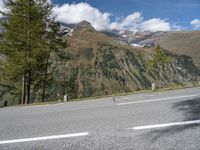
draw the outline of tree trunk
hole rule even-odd
[[[25,84],[25,104],[29,104],[30,102],[30,94],[31,80],[31,72],[29,69],[26,73]]]
[[[46,96],[45,98],[46,92],[46,87],[47,79],[48,71],[48,67],[49,59],[51,51],[49,49],[48,57],[47,55],[47,60],[45,70],[45,74],[43,86],[43,91],[42,98],[42,102],[46,102],[45,101]]]
[[[27,100],[27,104],[31,103],[30,102],[30,98],[31,88],[31,71],[28,71],[28,82],[27,89],[28,87],[27,93],[28,91],[27,97],[28,95]]]
[[[21,104],[24,105],[25,103],[25,98],[26,88],[25,83],[26,85],[25,81],[26,83],[26,75],[25,72],[22,78],[22,97]]]
[[[30,95],[31,81],[31,76],[30,63],[29,66],[28,64],[29,68],[26,72],[25,83],[25,104],[29,104],[30,102]],[[28,55],[31,59],[31,50],[30,35],[30,29],[27,34],[28,34],[29,49],[29,51]],[[30,9],[29,16],[29,22],[31,25],[32,21],[32,13]],[[34,0],[33,2],[33,0],[29,0],[29,4],[30,6],[33,5]]]

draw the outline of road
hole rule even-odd
[[[107,98],[96,100],[91,100],[79,102],[58,104],[54,104],[35,106],[0,108],[0,150],[65,150],[150,150],[200,150],[200,88],[191,88],[189,89],[176,90],[170,91],[146,93],[119,97],[115,97],[115,104],[112,98]]]

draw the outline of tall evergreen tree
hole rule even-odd
[[[21,104],[27,104],[30,102],[31,94],[31,86],[33,81],[41,75],[44,75],[43,82],[43,100],[45,97],[45,92],[49,59],[51,51],[56,47],[55,44],[56,43],[55,38],[58,31],[54,29],[55,25],[54,24],[50,17],[51,11],[51,7],[46,0],[8,0],[6,3],[8,10],[6,13],[2,13],[9,19],[2,24],[4,28],[3,37],[0,43],[0,53],[5,57],[3,65],[3,76],[8,80],[13,81],[11,82],[21,81],[22,85],[22,88],[20,88],[19,83],[16,87],[21,93],[22,97]],[[37,73],[43,71],[43,73],[39,74]]]

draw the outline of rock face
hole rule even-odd
[[[169,57],[170,61],[167,63],[159,63],[159,62],[152,67],[150,65],[156,54],[155,50],[151,48],[143,48],[139,50],[135,49],[130,46],[121,44],[112,38],[106,35],[101,33],[94,30],[86,30],[83,28],[78,27],[79,30],[75,30],[72,36],[67,38],[66,41],[69,45],[66,49],[66,54],[71,57],[67,60],[68,66],[67,73],[68,77],[68,81],[66,83],[68,86],[67,92],[69,95],[70,99],[104,95],[108,94],[112,94],[128,92],[146,89],[151,89],[151,83],[155,82],[157,86],[162,87],[166,87],[178,85],[190,85],[197,84],[200,80],[200,73],[196,66],[193,63],[192,58],[184,55],[175,55],[163,50],[164,56]]]
[[[139,47],[150,47],[148,48],[154,47],[157,45],[159,45],[166,50],[175,54],[180,55],[186,55],[192,57],[193,60],[195,65],[199,68],[200,68],[200,41],[199,43],[200,35],[200,31],[186,31],[166,32],[141,32],[121,31],[106,31],[105,34],[114,38],[114,39],[122,41],[130,45],[134,45],[138,48],[137,44],[141,46]]]
[[[200,41],[199,43],[200,35],[200,31],[179,31],[177,32],[169,32],[160,37],[155,40],[155,44],[159,44],[160,45],[165,49],[175,54],[180,55],[186,55],[192,58],[194,62],[194,63],[200,70]]]

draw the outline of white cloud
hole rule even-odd
[[[196,29],[199,29],[200,27],[200,20],[199,19],[195,19],[191,21],[191,25]]]
[[[56,21],[58,21],[69,24],[75,24],[85,20],[91,23],[92,26],[97,30],[101,30],[114,29],[118,30],[127,29],[134,31],[151,31],[153,32],[158,31],[162,31],[177,30],[175,27],[168,22],[159,18],[155,18],[147,20],[144,20],[143,14],[139,12],[135,12],[125,17],[116,19],[118,21],[111,21],[111,14],[107,12],[102,12],[98,9],[93,7],[87,3],[82,2],[80,3],[76,3],[68,4],[68,3],[58,6],[60,5],[55,5],[53,8],[53,15],[56,16]],[[0,0],[0,11],[5,10],[5,7],[3,1],[4,0]],[[195,19],[191,24],[195,26],[195,27],[199,27],[198,24],[199,20]],[[49,3],[52,3],[52,0],[48,0]]]
[[[162,20],[158,18],[155,18],[142,22],[140,27],[139,28],[143,31],[150,31],[154,32],[159,31],[168,31],[172,30],[172,28],[169,22],[167,22],[164,20]]]
[[[108,13],[104,13],[100,12],[97,8],[93,8],[93,7],[86,3],[79,3],[77,4],[66,4],[59,6],[55,6],[53,9],[53,14],[57,16],[56,20],[59,21],[66,23],[72,24],[74,23],[78,23],[84,20],[85,20],[91,23],[94,28],[98,30],[103,30],[109,28],[110,20],[110,14]]]
[[[128,16],[122,20],[121,25],[123,27],[131,27],[131,26],[140,22],[143,20],[142,14],[138,12],[136,12]]]
[[[181,26],[176,24],[177,23],[175,23],[171,25],[173,30],[178,31],[185,30],[185,28]]]
[[[0,0],[0,10],[3,10],[5,6],[4,7],[4,3],[3,0]]]
[[[6,8],[5,7],[3,0],[0,0],[0,11],[2,11]],[[0,17],[2,17],[2,14],[0,12]]]
[[[135,12],[131,14],[126,17],[119,19],[116,20],[118,21],[111,22],[111,14],[107,12],[102,12],[98,9],[93,7],[87,3],[81,3],[75,4],[77,3],[68,4],[64,4],[60,6],[56,5],[53,9],[53,14],[57,16],[55,20],[63,22],[65,23],[72,24],[78,23],[84,20],[90,22],[93,27],[98,30],[114,29],[119,30],[124,29],[128,29],[134,31],[139,31],[137,30],[144,31],[153,31],[151,32],[160,31],[168,31],[173,29],[172,25],[168,22],[166,20],[162,20],[158,18],[154,18],[149,20],[145,20],[143,19],[143,15],[139,12]]]
[[[136,12],[128,16],[120,21],[111,23],[110,29],[128,29],[134,31],[149,31],[153,32],[160,31],[168,31],[172,30],[172,28],[174,29],[170,23],[164,20],[158,19],[160,18],[155,18],[148,20],[144,20],[142,15],[140,12]]]
[[[124,19],[119,20],[116,22],[112,22],[110,25],[110,29],[118,29],[116,30],[124,29],[137,30],[139,24],[142,22],[143,18],[141,13],[140,12],[136,12],[132,14],[127,16],[128,17],[122,18]]]

